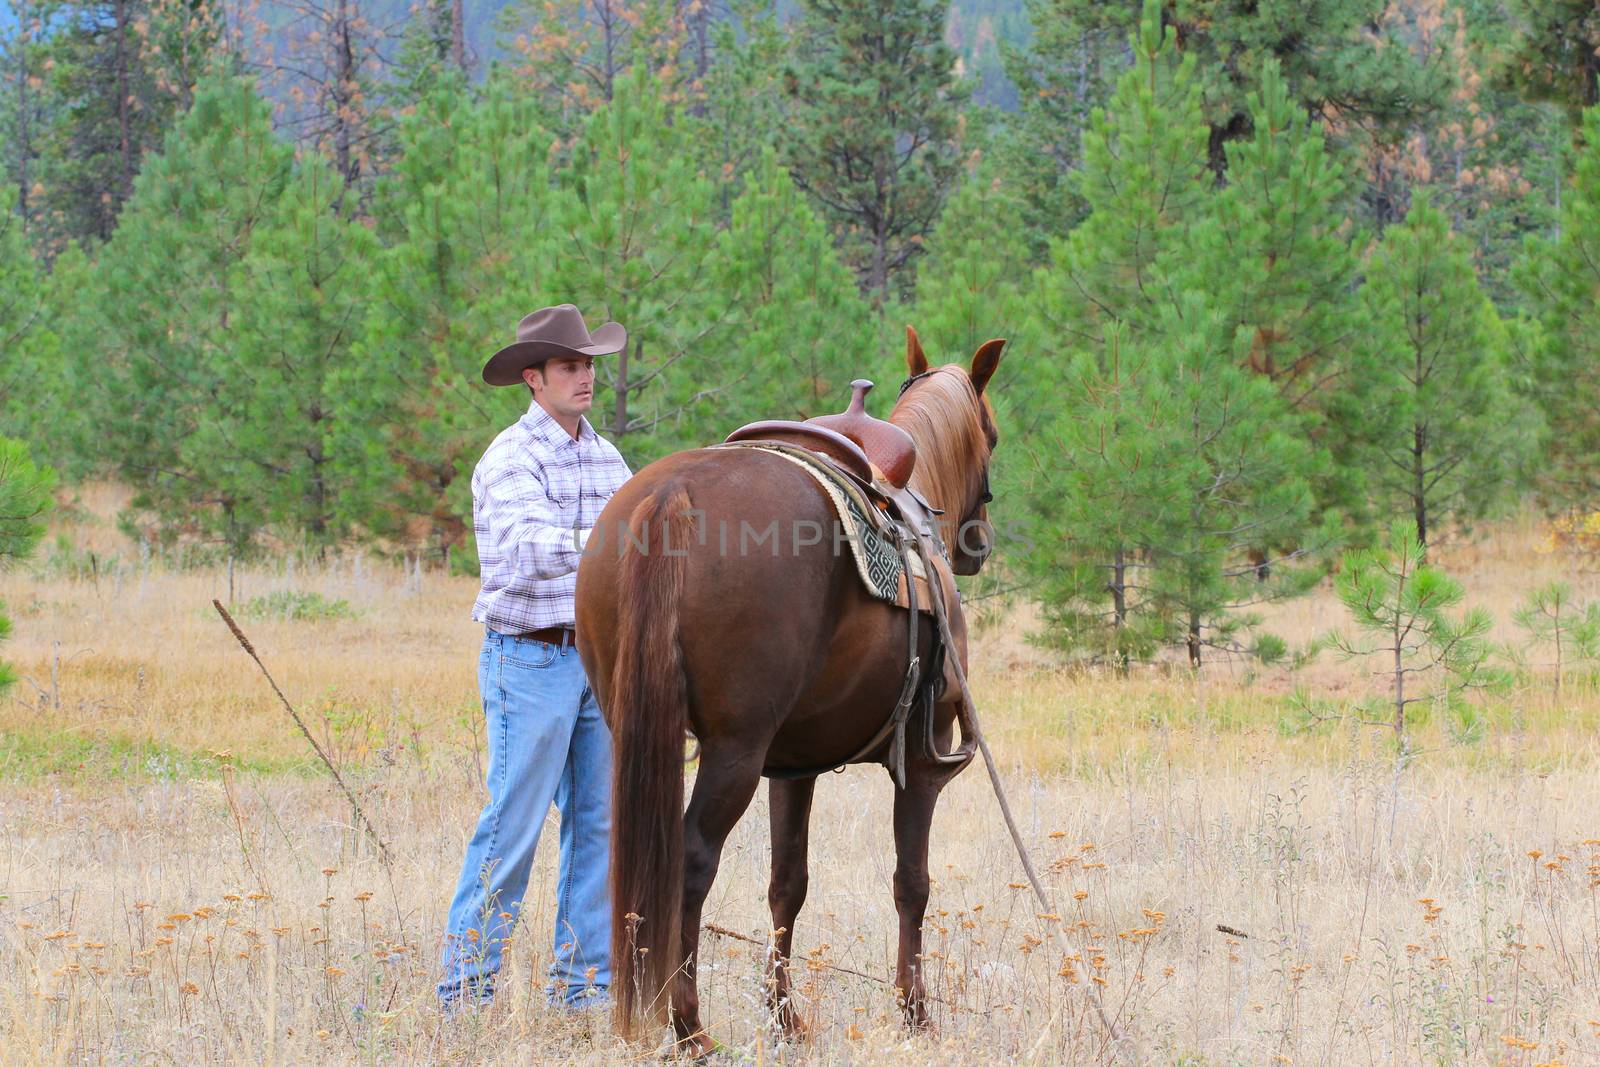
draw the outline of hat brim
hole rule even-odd
[[[521,384],[523,370],[542,363],[550,358],[595,356],[614,354],[622,350],[627,344],[627,331],[620,323],[608,322],[591,332],[591,344],[579,347],[571,347],[557,342],[540,340],[517,342],[500,349],[485,364],[482,371],[483,381],[489,385],[500,386]]]

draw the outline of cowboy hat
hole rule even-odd
[[[590,356],[611,354],[621,351],[627,343],[627,331],[617,322],[608,322],[591,333],[586,327],[582,315],[573,304],[562,304],[540,309],[525,316],[518,324],[516,341],[496,352],[483,366],[482,377],[487,384],[499,386],[522,384],[522,371],[554,357]]]

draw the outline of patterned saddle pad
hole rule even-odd
[[[868,500],[854,484],[831,471],[823,459],[791,444],[752,442],[711,447],[753,448],[780,456],[807,471],[821,487],[832,503],[849,545],[861,581],[871,595],[908,608],[905,565],[889,530],[890,519]],[[933,609],[928,584],[927,564],[914,548],[910,555],[912,578],[917,584],[918,611],[932,613]],[[935,560],[934,569],[941,574],[948,604],[954,589],[943,560]]]

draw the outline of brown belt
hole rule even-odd
[[[559,646],[573,646],[575,642],[575,630],[571,627],[547,627],[516,635],[520,639],[529,639]]]

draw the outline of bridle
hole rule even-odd
[[[909,388],[915,383],[932,375],[935,372],[931,369],[912,376],[904,380],[900,386],[897,394],[897,398],[902,397]]]

